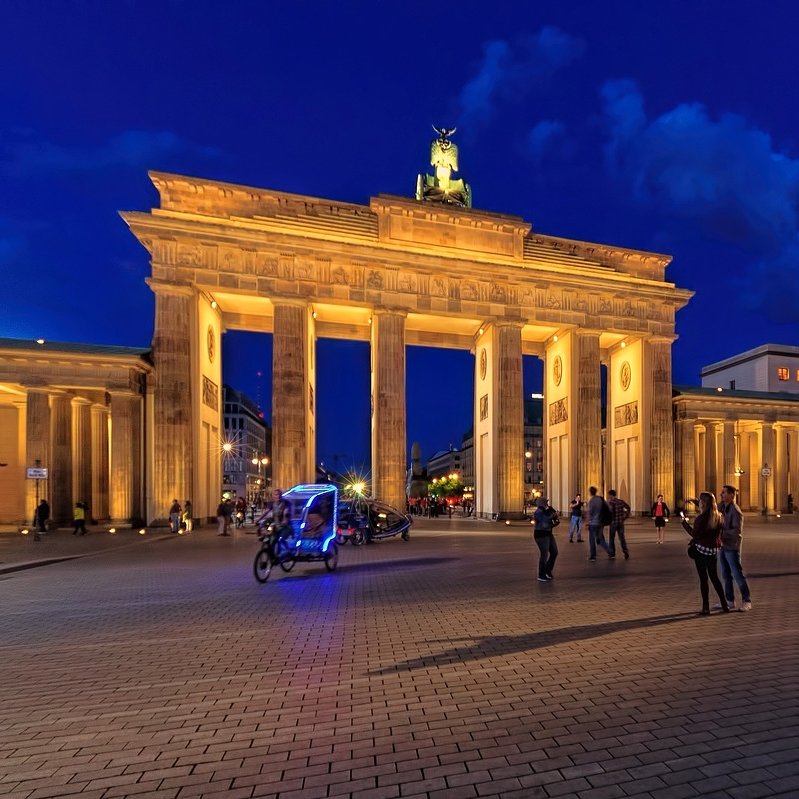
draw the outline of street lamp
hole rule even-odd
[[[257,466],[259,476],[256,484],[258,487],[258,501],[259,507],[263,507],[263,491],[264,481],[262,478],[262,474],[269,462],[269,458],[265,456],[259,456],[257,451],[251,461],[253,465]]]

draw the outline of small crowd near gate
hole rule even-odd
[[[706,616],[711,614],[709,591],[711,584],[719,599],[714,609],[726,613],[734,610],[749,611],[752,607],[749,585],[744,574],[741,558],[743,527],[743,514],[736,501],[737,488],[726,484],[720,492],[719,503],[712,492],[703,491],[695,501],[699,511],[691,522],[682,509],[679,513],[682,528],[689,535],[688,555],[694,562],[699,580],[701,603],[700,615]],[[607,500],[591,485],[587,503],[578,492],[570,502],[568,543],[584,542],[583,531],[587,526],[588,562],[596,562],[598,551],[602,550],[610,560],[616,559],[617,545],[626,561],[631,557],[625,534],[625,520],[629,518],[631,511],[629,504],[618,496],[615,489],[609,489]],[[552,582],[554,567],[559,553],[554,529],[560,524],[559,515],[546,498],[538,498],[533,518],[535,543],[539,550],[538,581],[544,583]],[[657,544],[663,544],[665,531],[671,512],[662,495],[658,495],[650,511],[655,528]],[[735,584],[740,592],[740,603],[736,605]],[[722,578],[717,574],[720,561]],[[607,541],[603,532],[609,527]]]

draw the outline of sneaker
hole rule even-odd
[[[573,543],[574,542],[572,538],[570,538],[569,541],[569,543]]]
[[[546,577],[540,577],[540,576],[536,579],[540,582],[549,582],[549,579]]]
[[[736,610],[736,606],[734,601],[732,602],[727,602],[726,607],[730,610]],[[712,609],[716,611],[724,610],[724,606],[720,604],[714,604]]]
[[[615,559],[615,555],[608,555],[609,559]]]
[[[742,612],[746,612],[751,610],[752,609],[752,605],[751,601],[745,601],[741,604],[740,611]]]
[[[546,575],[545,575],[547,580],[550,581],[554,580],[554,578],[552,574],[548,574]]]
[[[588,561],[595,562],[596,560],[596,558],[594,557],[590,557],[589,556]]]

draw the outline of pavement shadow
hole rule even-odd
[[[458,559],[453,557],[427,557],[423,558],[400,559],[368,563],[343,563],[340,558],[337,571],[341,571],[361,573],[384,573],[397,572],[407,568],[415,568],[440,564]],[[318,576],[318,571],[305,574],[297,574],[294,570],[290,573],[294,579],[311,579]],[[315,561],[305,562],[297,561],[297,566],[320,566],[324,569],[323,561]]]
[[[488,636],[480,638],[465,637],[457,640],[471,642],[462,646],[456,646],[441,652],[400,662],[380,669],[370,670],[369,674],[380,675],[466,662],[519,653],[564,643],[569,643],[591,639],[615,633],[681,622],[698,616],[695,612],[680,613],[575,627],[567,627],[513,636]],[[443,642],[436,640],[426,642],[432,644]]]

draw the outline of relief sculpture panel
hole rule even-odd
[[[638,405],[637,400],[624,405],[618,406],[614,409],[614,423],[616,427],[621,427],[637,423],[638,421]]]
[[[565,397],[554,402],[549,405],[549,424],[553,425],[568,421],[568,413],[567,400]]]

